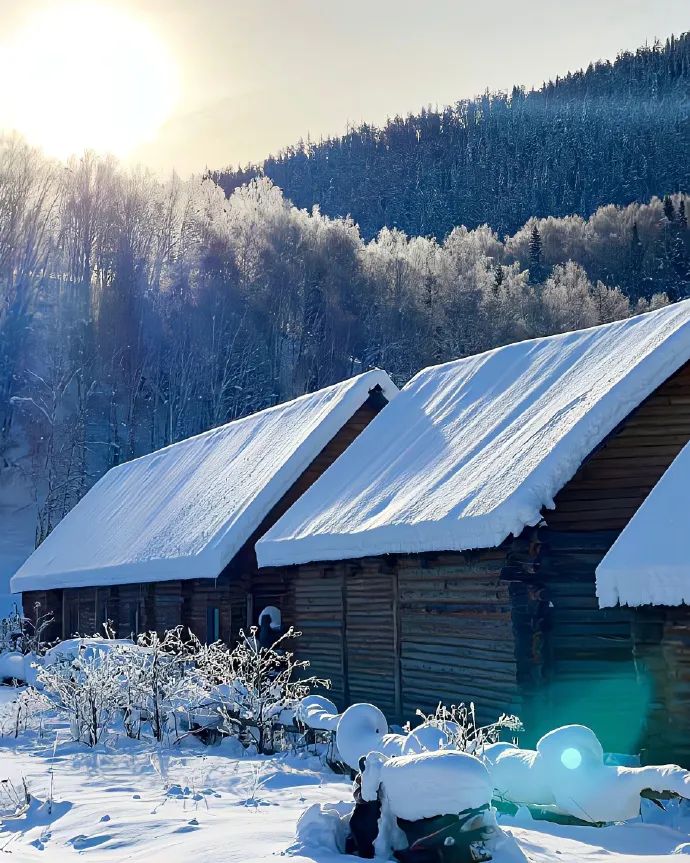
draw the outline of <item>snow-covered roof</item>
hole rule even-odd
[[[596,570],[596,589],[600,607],[609,607],[618,604],[636,606],[648,604],[673,606],[690,603],[690,554],[687,547],[690,534],[690,444],[688,444],[675,459],[622,532]]]
[[[262,520],[378,385],[390,401],[398,390],[384,371],[375,370],[209,431],[111,469],[88,492],[14,575],[11,586],[14,591],[180,579],[216,577],[258,527]]]
[[[542,507],[553,508],[553,499],[591,451],[636,407],[690,357],[690,300],[643,315],[585,330],[522,342],[421,371],[405,386],[396,400],[369,425],[351,447],[257,543],[259,566],[286,565],[310,561],[355,558],[370,555],[493,547],[539,521]]]

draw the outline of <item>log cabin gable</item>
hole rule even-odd
[[[548,528],[560,531],[621,531],[690,438],[690,363],[686,363],[625,418],[584,461],[572,478],[554,497],[555,509],[543,509],[542,514]]]

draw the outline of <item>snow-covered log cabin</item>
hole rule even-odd
[[[624,605],[632,609],[632,641],[638,670],[653,682],[654,696],[649,724],[650,746],[660,754],[669,750],[680,755],[687,765],[690,761],[690,603],[690,444],[686,444],[629,522],[597,568],[596,575],[599,604],[602,608]]]
[[[375,370],[232,422],[111,469],[91,489],[19,569],[11,581],[12,592],[22,592],[24,613],[33,619],[35,603],[55,616],[54,637],[94,633],[109,619],[121,636],[149,629],[163,630],[184,623],[202,639],[234,641],[240,628],[256,621],[256,615],[275,598],[253,578],[257,568],[253,544],[352,442],[398,390],[383,370]]]
[[[526,721],[530,739],[561,723],[582,722],[593,727],[608,749],[633,752],[661,738],[656,728],[660,687],[675,684],[635,662],[630,608],[598,608],[594,570],[690,437],[690,302],[684,302],[629,319],[585,330],[522,342],[419,372],[353,444],[257,544],[259,566],[270,584],[282,583],[284,613],[305,635],[299,647],[312,661],[312,672],[331,677],[340,704],[371,699],[395,719],[413,718],[415,708],[434,709],[439,699],[449,703],[474,700],[481,719],[516,711]],[[690,712],[686,706],[681,719],[686,737],[690,736]],[[689,633],[683,613],[683,639]]]

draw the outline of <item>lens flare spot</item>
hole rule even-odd
[[[582,756],[579,750],[575,748],[567,748],[562,752],[561,759],[562,763],[567,769],[574,770],[578,768],[582,762]]]

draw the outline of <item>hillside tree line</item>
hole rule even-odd
[[[442,241],[457,225],[490,225],[501,234],[514,232],[532,216],[590,215],[606,204],[622,205],[690,188],[690,33],[619,55],[615,62],[601,61],[530,91],[516,86],[510,93],[490,93],[440,109],[428,108],[415,115],[393,117],[381,128],[365,123],[350,129],[345,135],[314,142],[305,140],[258,164],[211,174],[228,193],[257,175],[270,177],[299,208],[317,205],[330,216],[353,216],[366,239],[373,238],[382,227],[398,228],[411,235],[431,235]]]
[[[89,154],[64,164],[48,160],[17,137],[0,140],[0,483],[5,469],[26,471],[39,502],[39,541],[105,470],[119,463],[220,424],[379,365],[401,385],[421,368],[521,339],[618,319],[686,295],[689,278],[690,244],[684,197],[678,194],[627,207],[603,206],[588,219],[578,217],[530,219],[512,235],[500,236],[488,226],[454,228],[442,242],[386,228],[366,241],[354,221],[296,208],[268,178],[256,178],[229,196],[211,179],[161,180],[149,173]]]

